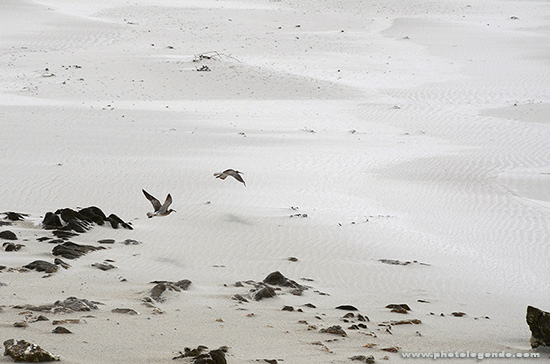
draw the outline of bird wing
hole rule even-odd
[[[161,208],[161,204],[160,201],[153,196],[151,195],[143,189],[142,190],[145,196],[151,203],[153,207],[155,212],[156,212]]]
[[[172,198],[170,194],[168,194],[164,203],[159,209],[158,211],[161,215],[162,214],[166,212],[167,212],[168,208],[172,203]]]
[[[237,171],[231,170],[228,174],[235,178],[236,180],[246,185],[244,180],[243,179]]]
[[[214,173],[214,176],[217,178],[219,178],[223,180],[227,177],[227,173],[226,175],[225,172],[223,173]]]

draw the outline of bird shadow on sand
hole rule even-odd
[[[242,224],[251,226],[253,224],[244,218],[238,216],[233,214],[225,214],[224,216],[224,220],[229,222]]]

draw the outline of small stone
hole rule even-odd
[[[342,336],[344,337],[347,336],[346,332],[344,331],[340,325],[335,325],[328,328],[319,330],[322,333],[327,333]]]
[[[298,260],[298,258],[294,257],[289,257],[288,260],[292,262],[297,262]]]
[[[91,265],[91,266],[99,269],[105,271],[112,269],[118,268],[117,267],[111,264],[107,263],[103,262],[105,263],[95,263]]]
[[[342,306],[337,306],[336,309],[350,311],[357,311],[359,310],[355,307],[351,305],[340,305]]]
[[[139,315],[139,313],[137,311],[130,308],[113,308],[111,311],[111,312],[116,313],[121,313],[129,315]]]
[[[466,315],[464,312],[452,312],[451,315],[457,317],[462,317]]]
[[[23,321],[19,321],[21,322],[15,322],[13,325],[13,327],[21,328],[25,328],[28,327],[28,323]]]
[[[115,242],[115,240],[113,239],[101,239],[103,240],[98,240],[98,243],[103,244],[114,244]]]
[[[138,245],[142,244],[142,242],[132,239],[128,239],[124,240],[123,244],[128,245]]]
[[[59,334],[71,334],[72,332],[64,327],[62,326],[57,326],[56,328],[52,330],[52,333]]]
[[[371,355],[367,357],[368,356],[362,355],[358,355],[348,358],[353,361],[359,361],[370,364],[375,363],[375,358]]]
[[[399,347],[393,346],[395,347],[389,347],[380,349],[383,351],[389,352],[396,353],[399,351]]]
[[[401,309],[406,311],[410,311],[411,310],[409,306],[406,304],[390,304],[384,307],[393,309],[397,309],[396,308],[401,310]]]
[[[78,324],[81,322],[80,319],[66,319],[62,320],[54,320],[52,323],[52,325],[57,326],[57,325],[70,324]]]
[[[282,311],[287,311],[291,312],[295,310],[294,309],[292,306],[284,306],[282,309]]]

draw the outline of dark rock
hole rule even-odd
[[[410,307],[406,304],[390,304],[384,307],[389,308],[390,308],[392,313],[393,312],[403,314],[407,314],[410,309]]]
[[[530,341],[531,347],[535,348],[539,346],[550,346],[550,312],[546,312],[532,306],[528,306],[527,311],[526,320],[528,324],[532,334]]]
[[[142,242],[132,239],[128,239],[124,240],[123,244],[128,245],[138,245],[142,244]]]
[[[20,340],[15,343],[15,339],[5,340],[4,344],[5,350],[4,355],[9,355],[16,362],[39,362],[60,361],[59,357],[48,352],[44,350],[35,344],[27,342],[24,340]]]
[[[368,316],[363,316],[362,314],[358,314],[357,316],[357,320],[360,321],[366,322],[364,321],[370,322],[370,318],[369,320]]]
[[[8,219],[12,221],[17,221],[24,220],[25,215],[26,216],[30,216],[27,214],[25,214],[13,212],[5,212],[6,219]]]
[[[69,242],[65,242],[64,244],[58,245],[52,249],[52,254],[56,256],[61,256],[68,259],[75,259],[89,252],[98,250],[105,249],[104,247],[96,247],[88,245],[80,245],[75,243]]]
[[[303,290],[307,289],[307,288],[299,284],[294,281],[287,278],[278,271],[269,274],[263,281],[265,283],[270,285],[274,285],[286,287],[297,288]]]
[[[399,347],[393,346],[394,347],[381,348],[382,352],[383,351],[389,352],[396,353],[399,351]]]
[[[366,363],[371,364],[375,363],[375,358],[371,355],[367,357],[368,356],[362,355],[358,355],[348,358],[353,361],[358,361]]]
[[[359,310],[355,307],[351,305],[343,305],[336,307],[336,309],[350,311],[357,311]]]
[[[288,260],[292,262],[297,262],[298,260],[298,258],[294,257],[289,257]]]
[[[57,265],[41,260],[36,260],[24,266],[24,268],[37,270],[38,272],[42,271],[48,273],[53,273],[57,271],[58,269]]]
[[[282,311],[287,311],[291,312],[295,310],[294,309],[292,306],[284,306],[282,309]]]
[[[110,221],[111,225],[114,229],[116,229],[120,226],[119,225],[126,229],[133,230],[133,227],[127,223],[125,222],[116,215],[114,214],[112,214],[106,219]]]
[[[16,234],[11,231],[7,230],[0,232],[0,239],[11,240],[17,240],[17,238]]]
[[[79,210],[80,214],[86,218],[87,220],[95,223],[99,225],[104,225],[105,221],[107,218],[101,209],[98,208],[94,206],[92,206]]]
[[[51,230],[57,229],[61,227],[63,227],[63,225],[60,219],[57,215],[52,212],[47,212],[44,217],[43,222],[42,220],[42,225],[44,229]]]
[[[269,364],[276,364],[279,362],[275,359],[262,359]]]
[[[47,241],[47,240],[51,240],[53,238],[49,237],[43,237],[35,239],[40,242]]]
[[[103,240],[98,240],[98,243],[103,244],[114,244],[115,242],[115,240],[113,239],[101,239]]]
[[[63,320],[54,320],[52,323],[52,325],[56,325],[71,324],[78,324],[81,322],[80,319],[65,319]]]
[[[347,336],[346,332],[344,331],[340,325],[335,325],[328,328],[319,330],[322,333],[327,333],[342,336],[344,337]]]
[[[64,239],[66,239],[80,235],[78,234],[68,230],[54,230],[53,233],[57,238]]]
[[[406,304],[390,304],[384,307],[392,309],[397,308],[401,308],[407,311],[409,311],[411,310],[409,306]]]
[[[70,265],[59,258],[55,258],[54,260],[54,264],[59,265],[65,269],[67,269],[71,267],[71,265]]]
[[[452,312],[451,315],[457,317],[462,317],[466,315],[464,312]]]
[[[225,353],[228,349],[224,346],[219,348],[220,349],[213,350],[207,353],[202,353],[208,348],[205,346],[199,346],[195,349],[185,348],[183,354],[182,352],[177,356],[171,359],[189,358],[188,357],[193,358],[191,363],[198,364],[227,364]]]
[[[305,307],[314,308],[316,308],[316,306],[310,303],[306,303],[308,304],[304,304]]]
[[[265,298],[269,298],[277,296],[276,295],[275,289],[267,285],[264,285],[259,288],[255,289],[251,291],[251,296],[255,301],[259,301]]]
[[[59,326],[52,330],[52,333],[59,334],[71,334],[72,332],[64,327],[63,326]]]
[[[239,294],[235,294],[236,295],[232,296],[232,299],[240,302],[241,303],[245,303],[249,302],[245,297]]]
[[[103,262],[105,263],[95,263],[91,265],[91,266],[99,269],[105,271],[112,269],[118,268],[117,267],[109,263],[107,263]]]
[[[116,313],[134,315],[138,315],[140,314],[136,311],[132,309],[128,308],[114,308],[116,309],[112,309],[111,312]]]
[[[421,320],[417,319],[410,319],[406,320],[394,321],[393,320],[380,323],[379,326],[391,326],[395,325],[414,324],[421,324],[422,322]]]
[[[28,327],[28,323],[24,321],[18,321],[20,322],[15,322],[13,325],[13,327],[21,328],[25,328]]]
[[[161,297],[166,289],[179,292],[183,290],[188,290],[192,282],[189,280],[185,279],[176,282],[162,281],[154,281],[150,283],[156,283],[156,285],[152,288],[151,293],[151,298],[158,302],[163,302],[165,299]]]
[[[15,244],[11,242],[7,242],[2,245],[3,246],[5,251],[7,252],[14,251],[18,251],[23,247],[26,245],[20,244]]]

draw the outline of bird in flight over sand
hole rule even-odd
[[[173,212],[177,212],[172,209],[168,209],[172,203],[172,199],[170,194],[167,195],[165,202],[161,205],[160,201],[153,196],[149,194],[149,193],[142,189],[145,196],[151,203],[154,209],[154,212],[147,212],[147,216],[150,218],[157,216],[166,216]]]
[[[221,173],[214,173],[214,176],[223,180],[229,176],[231,176],[235,178],[238,181],[242,183],[246,186],[246,184],[242,177],[239,175],[243,173],[242,172],[235,170],[231,169],[227,169]]]

